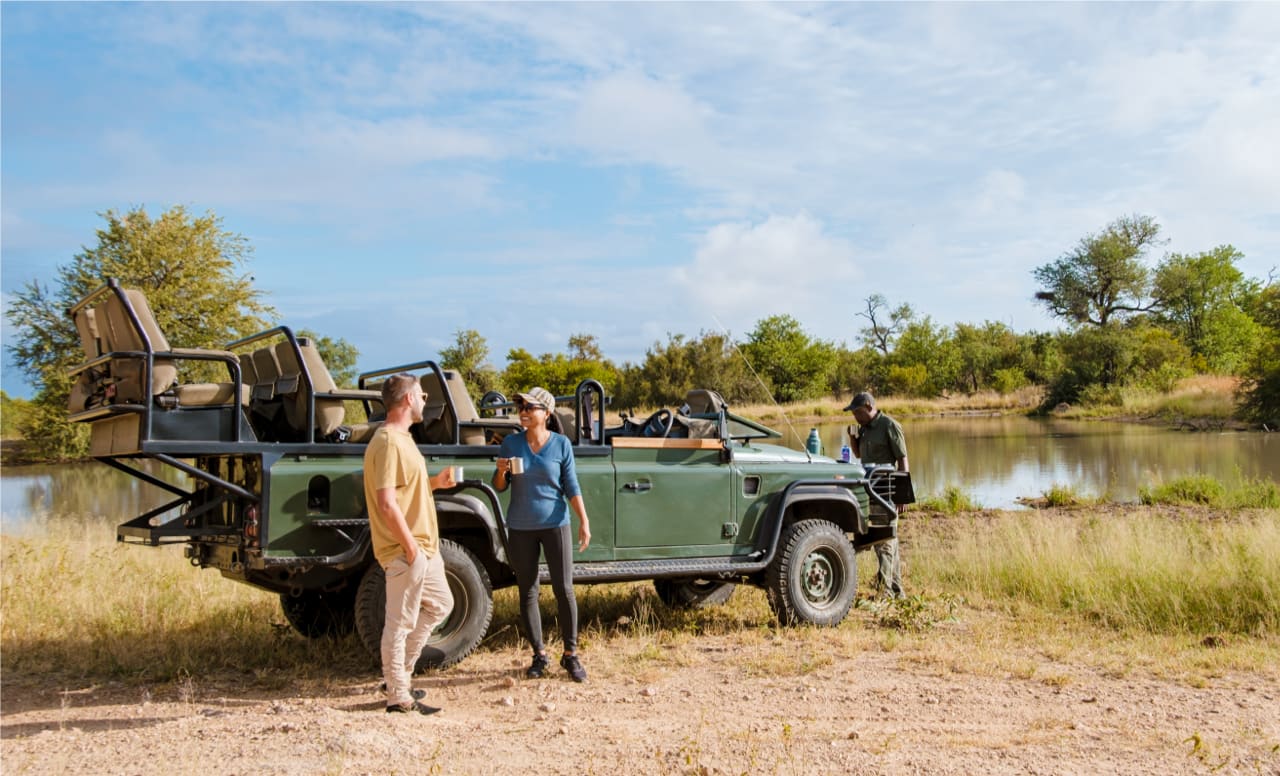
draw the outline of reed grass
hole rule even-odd
[[[1268,479],[1249,479],[1238,475],[1235,481],[1223,481],[1207,475],[1189,475],[1149,487],[1140,488],[1139,497],[1142,504],[1198,505],[1218,508],[1241,509],[1271,509],[1280,508],[1280,484]]]
[[[1247,635],[1280,634],[1280,512],[1266,511],[1234,517],[1168,517],[1149,511],[1116,514],[1088,512],[1001,513],[995,517],[956,518],[947,532],[922,534],[912,548],[914,584],[936,587],[978,604],[1016,613],[1028,608],[1076,617],[1114,632],[1192,635],[1230,634]]]
[[[740,586],[726,605],[700,610],[674,610],[662,605],[648,582],[579,587],[580,641],[594,671],[654,682],[672,670],[702,665],[708,649],[733,651],[741,671],[753,676],[801,677],[869,650],[900,650],[913,659],[967,670],[1034,673],[1037,661],[1026,654],[1066,655],[1121,670],[1137,665],[1173,672],[1243,669],[1275,671],[1280,659],[1280,511],[1230,512],[1182,509],[1171,516],[1151,508],[985,513],[911,520],[904,533],[903,558],[909,598],[897,603],[864,598],[839,629],[777,627],[762,590]],[[157,549],[114,544],[110,530],[60,523],[38,538],[0,537],[3,583],[0,589],[0,665],[6,686],[50,681],[81,682],[171,683],[180,688],[193,677],[227,676],[271,688],[377,679],[377,663],[354,638],[306,640],[286,625],[275,596],[190,567],[176,546]],[[493,627],[467,665],[522,666],[529,649],[520,637],[514,590],[497,591]],[[875,556],[862,552],[859,561],[860,590],[871,596]],[[557,648],[553,598],[547,589],[542,602],[548,644]]]
[[[1198,375],[1180,380],[1171,392],[1164,392],[1138,386],[1121,386],[1099,392],[1095,401],[1082,403],[1068,409],[1062,416],[1072,418],[1127,418],[1154,419],[1176,424],[1187,423],[1197,428],[1204,427],[1209,428],[1223,426],[1234,417],[1236,408],[1235,395],[1239,379],[1227,376]]]

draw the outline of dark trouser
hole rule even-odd
[[[540,550],[545,555],[558,608],[558,621],[566,654],[577,652],[577,608],[572,579],[572,544],[570,524],[557,528],[527,531],[511,530],[508,537],[508,551],[520,592],[521,616],[526,635],[535,653],[542,653],[544,649],[539,601],[538,564]]]
[[[905,594],[903,589],[900,565],[899,539],[895,538],[875,546],[878,562],[877,587],[883,594],[891,598],[904,598]]]

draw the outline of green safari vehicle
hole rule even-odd
[[[373,561],[362,484],[362,459],[367,441],[381,421],[379,381],[400,371],[418,375],[428,399],[423,421],[411,429],[430,468],[463,466],[464,480],[454,489],[436,492],[444,561],[456,608],[432,636],[418,668],[448,666],[465,658],[483,640],[492,619],[492,591],[516,583],[507,559],[504,517],[508,495],[489,486],[500,439],[520,428],[505,397],[495,393],[473,402],[460,375],[427,359],[361,374],[356,390],[337,388],[313,343],[282,325],[214,350],[171,348],[141,293],[110,280],[68,310],[80,334],[85,360],[72,370],[71,420],[90,424],[92,457],[173,495],[170,502],[118,525],[118,541],[156,546],[182,543],[192,565],[279,594],[285,618],[309,638],[355,630],[372,655],[378,655],[384,604],[382,568]],[[722,604],[739,584],[763,587],[780,623],[835,626],[845,618],[856,597],[855,553],[896,536],[895,494],[909,494],[910,479],[885,467],[869,469],[777,445],[778,432],[733,414],[716,391],[691,390],[678,409],[607,423],[608,399],[601,383],[587,379],[570,395],[558,397],[554,423],[571,440],[593,534],[591,546],[573,559],[575,584],[652,580],[662,602],[678,608]],[[220,383],[185,382],[192,366],[213,363],[227,375]],[[157,465],[179,471],[186,477],[157,476]]]

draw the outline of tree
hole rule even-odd
[[[489,350],[486,339],[473,329],[455,331],[455,345],[443,348],[440,353],[442,367],[459,371],[474,400],[478,400],[490,391],[502,390],[499,372],[488,362]]]
[[[275,310],[263,302],[249,275],[240,273],[253,252],[244,237],[223,229],[221,219],[211,212],[193,217],[178,205],[153,220],[141,206],[123,214],[110,210],[102,214],[107,224],[97,231],[98,244],[75,255],[69,264],[56,268],[56,289],[32,280],[16,293],[6,315],[16,335],[9,352],[38,389],[31,411],[21,429],[38,457],[56,459],[83,455],[87,449],[87,430],[66,422],[66,402],[72,385],[65,372],[83,359],[78,332],[64,311],[111,277],[145,293],[161,330],[173,347],[221,347],[227,342],[261,330],[275,318]],[[184,379],[228,380],[225,368],[215,376],[206,365],[181,365]]]
[[[1280,285],[1270,284],[1260,292],[1253,306],[1255,317],[1261,327],[1261,341],[1248,362],[1243,374],[1244,378],[1237,396],[1243,416],[1273,429],[1280,428]]]
[[[889,383],[886,387],[886,392],[914,395],[937,395],[957,384],[961,369],[961,358],[953,338],[945,326],[935,324],[929,315],[922,319],[914,321],[905,327],[898,339],[897,346],[889,361]]]
[[[891,310],[885,297],[877,292],[865,300],[866,310],[856,314],[867,319],[870,325],[860,331],[865,342],[887,356],[896,338],[914,318],[914,313],[911,307],[905,303]]]
[[[829,373],[835,366],[835,349],[831,343],[810,338],[803,330],[799,322],[789,315],[777,315],[760,320],[741,349],[751,366],[766,383],[778,402],[787,402],[816,397],[826,392]]]
[[[678,403],[691,389],[702,388],[716,390],[731,403],[768,401],[768,396],[748,370],[744,360],[727,334],[703,331],[695,340],[680,334],[669,334],[667,344],[655,343],[647,352],[642,366],[628,368],[615,399],[621,407],[652,407]]]
[[[1154,277],[1153,294],[1157,303],[1156,320],[1180,339],[1197,359],[1201,368],[1226,373],[1235,372],[1247,359],[1259,335],[1258,325],[1244,309],[1248,299],[1257,292],[1255,282],[1247,281],[1235,264],[1244,256],[1231,246],[1225,245],[1196,255],[1172,254],[1158,266]]]
[[[1020,382],[1010,370],[1017,371],[1021,360],[1022,342],[1016,333],[1004,323],[987,321],[981,326],[962,323],[956,323],[953,344],[959,360],[959,370],[955,387],[972,393],[992,386],[996,373],[1005,372],[1001,382],[1003,386],[1016,385]],[[1025,385],[1025,374],[1021,382]]]
[[[537,357],[522,348],[512,349],[507,356],[508,364],[502,375],[502,382],[512,391],[522,391],[534,386],[542,386],[557,395],[571,395],[581,381],[590,378],[600,381],[608,394],[618,381],[618,370],[610,361],[600,358],[584,357],[599,352],[593,335],[573,335],[569,341],[574,353],[572,357],[562,353],[545,353]]]
[[[1151,310],[1154,305],[1149,299],[1150,273],[1144,263],[1147,250],[1161,243],[1159,239],[1160,226],[1150,217],[1135,215],[1117,219],[1098,233],[1083,238],[1076,247],[1053,262],[1034,269],[1034,277],[1044,287],[1035,296],[1052,314],[1074,325],[1088,324],[1101,327],[1132,314]]]

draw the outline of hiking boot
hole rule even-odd
[[[406,714],[415,712],[425,716],[435,714],[441,711],[441,708],[426,705],[415,699],[411,704],[394,704],[386,706],[386,713],[402,713]]]
[[[564,654],[560,661],[560,665],[571,677],[576,682],[580,683],[585,682],[587,678],[587,674],[576,655]]]
[[[526,671],[526,678],[531,679],[536,679],[541,678],[545,675],[546,671],[549,666],[549,662],[545,654],[535,654],[530,665]]]

